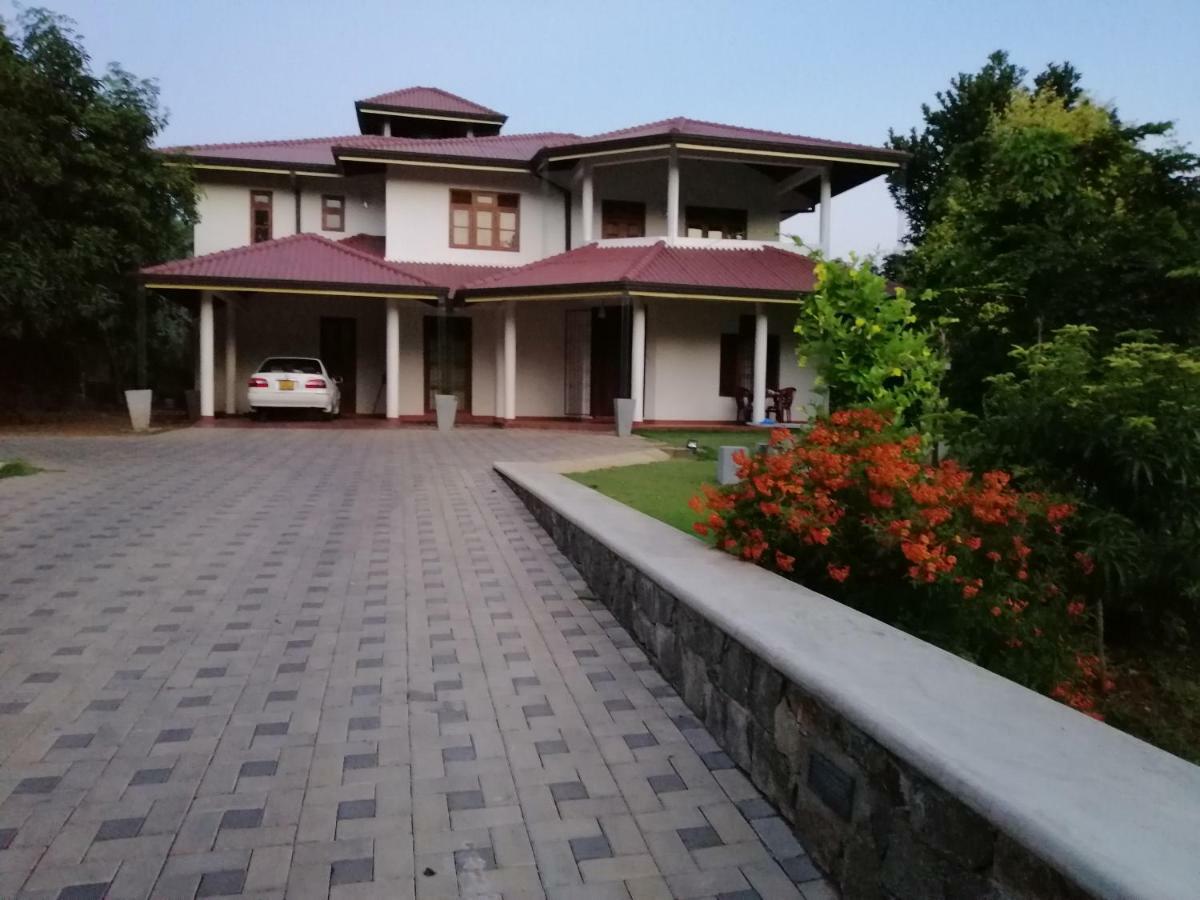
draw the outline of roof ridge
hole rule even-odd
[[[384,91],[358,101],[362,103],[376,103],[383,105],[405,106],[405,103],[395,103],[382,99],[394,95],[401,95],[421,91],[434,93],[478,110],[480,115],[503,116],[500,112],[461,95],[459,95],[439,87],[430,85],[412,85],[405,87]],[[414,103],[410,108],[419,109],[424,108]]]
[[[305,236],[314,238],[337,250],[355,257],[417,280],[430,287],[439,287],[427,279],[415,275],[402,269],[392,261],[371,254],[347,245],[343,244],[341,240],[333,240],[314,233],[303,233],[290,237],[298,237]]]
[[[647,252],[643,254],[639,260],[625,272],[625,280],[633,280],[649,265],[665,252],[667,246],[665,240],[659,240],[649,247]]]

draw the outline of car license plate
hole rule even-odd
[[[280,379],[277,384],[279,390],[286,391],[292,391],[295,387],[295,383],[293,380],[285,379]]]

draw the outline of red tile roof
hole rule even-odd
[[[581,139],[576,134],[546,132],[542,133],[484,136],[471,138],[419,139],[360,134],[297,140],[264,141],[164,147],[160,152],[173,155],[185,155],[202,162],[218,161],[275,163],[290,166],[333,169],[336,165],[335,155],[354,155],[355,150],[400,157],[445,157],[507,162],[522,166],[527,165],[539,151],[550,143],[561,146]]]
[[[474,282],[463,289],[468,299],[518,292],[555,294],[567,288],[600,286],[620,291],[636,288],[714,293],[741,293],[766,296],[795,296],[815,289],[814,263],[810,258],[788,250],[759,246],[742,249],[678,247],[660,241],[651,245],[611,246],[591,244]]]
[[[143,282],[176,285],[224,285],[252,289],[256,286],[324,288],[332,290],[368,289],[374,292],[395,291],[435,296],[442,292],[438,285],[400,267],[354,247],[313,234],[305,233],[149,267],[140,271]]]
[[[435,285],[455,291],[467,284],[507,271],[511,267],[406,261],[389,261],[391,265]],[[386,238],[382,236],[357,234],[343,239],[339,243],[379,258],[383,258],[385,254]]]
[[[482,118],[503,120],[507,118],[501,113],[436,87],[416,86],[388,92],[357,101],[358,105],[369,105],[397,109],[431,112],[451,113]]]
[[[630,139],[654,137],[677,137],[710,138],[719,140],[804,146],[856,151],[880,151],[886,154],[899,154],[895,151],[863,144],[834,141],[801,135],[729,125],[682,117],[674,117],[653,122],[588,136],[570,143],[582,145],[615,142]]]

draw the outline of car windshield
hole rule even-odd
[[[318,360],[307,358],[296,358],[278,357],[265,360],[258,371],[270,373],[298,373],[312,375],[322,375],[321,365]]]

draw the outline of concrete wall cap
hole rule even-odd
[[[496,463],[495,470],[630,563],[796,683],[1089,892],[1101,897],[1195,898],[1200,884],[1200,768],[775,574],[703,546],[693,538],[535,463]]]

